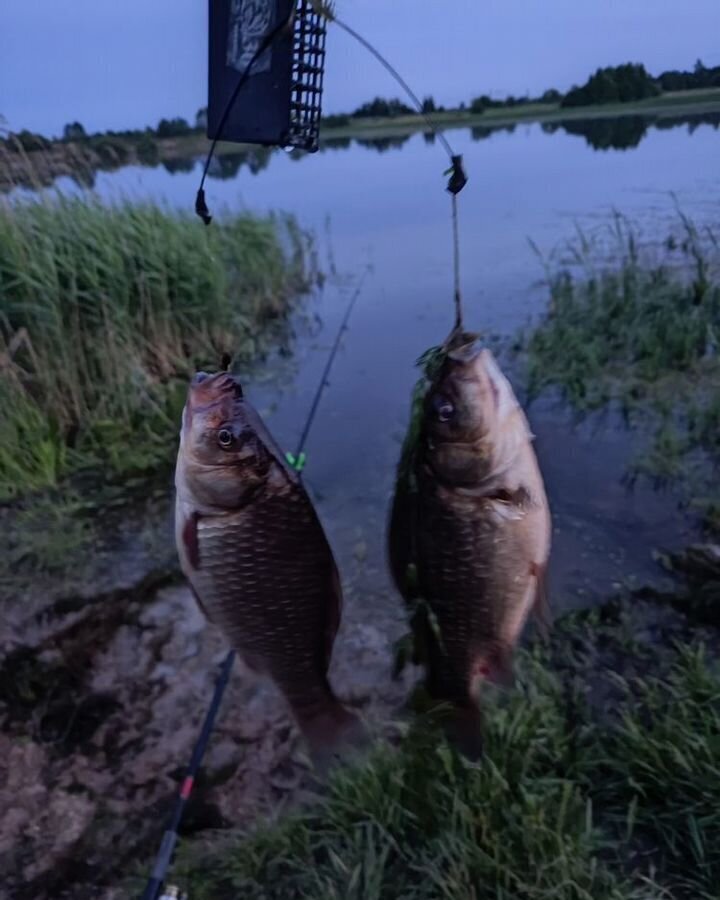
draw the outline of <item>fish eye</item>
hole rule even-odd
[[[234,441],[234,437],[232,433],[229,429],[225,428],[221,428],[218,432],[217,439],[218,439],[218,443],[223,449],[227,449],[232,445]]]
[[[455,411],[455,407],[450,401],[444,398],[440,398],[436,403],[436,411],[439,421],[444,422],[449,422]]]

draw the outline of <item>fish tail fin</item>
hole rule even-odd
[[[443,683],[442,675],[436,670],[430,668],[425,684],[426,698],[430,705],[427,709],[432,719],[443,732],[449,744],[472,762],[480,759],[483,751],[482,728],[482,715],[477,704],[463,688],[452,690],[452,684]]]
[[[358,716],[348,710],[333,695],[321,708],[306,712],[296,712],[298,723],[309,747],[312,759],[318,768],[325,769],[335,762],[351,755],[365,744],[367,737],[365,728]]]
[[[477,761],[482,757],[483,751],[482,724],[482,716],[478,707],[473,704],[460,706],[454,705],[444,710],[440,719],[442,727],[449,744],[455,748],[471,762]]]

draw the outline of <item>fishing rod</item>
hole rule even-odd
[[[457,196],[467,183],[468,178],[464,168],[462,155],[456,154],[444,134],[436,128],[417,95],[397,70],[370,41],[335,15],[334,3],[321,0],[311,0],[316,11],[349,35],[374,57],[387,71],[405,93],[434,136],[440,141],[450,160],[450,166],[444,174],[449,177],[447,189],[452,198],[453,279],[454,295],[455,322],[452,334],[460,334],[463,330],[463,313],[460,280],[460,246]]]
[[[178,794],[166,829],[164,833],[154,866],[142,896],[142,900],[156,900],[158,892],[164,881],[171,862],[178,837],[179,826],[194,785],[195,778],[202,762],[224,692],[227,685],[235,657],[235,650],[230,650],[222,664],[213,695]]]
[[[336,355],[339,349],[342,337],[348,327],[349,320],[356,302],[360,295],[366,277],[370,269],[369,264],[364,270],[357,286],[349,302],[344,316],[329,355],[315,394],[305,425],[299,439],[295,454],[288,452],[286,458],[289,464],[301,475],[306,459],[304,447],[318,409],[324,388],[328,385],[328,378]]]
[[[235,650],[231,649],[222,663],[210,704],[196,742],[184,777],[182,781],[150,875],[140,900],[157,900],[158,893],[166,878],[179,835],[178,831],[211,735],[236,656]],[[328,378],[344,334],[347,330],[352,312],[360,295],[367,275],[370,269],[369,264],[365,269],[350,299],[324,368],[294,454],[287,452],[286,459],[301,480],[306,458],[304,450],[324,390],[329,384]],[[224,354],[220,368],[227,369],[230,361],[229,355]]]

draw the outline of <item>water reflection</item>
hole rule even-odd
[[[26,164],[24,155],[13,153],[0,145],[0,192],[19,187],[49,186],[61,176],[69,176],[78,187],[94,187],[96,173],[115,171],[129,164],[127,146],[99,142],[90,146],[91,153],[69,156],[60,147],[32,155],[30,166]],[[626,150],[638,147],[652,129],[665,130],[685,127],[690,135],[702,125],[720,130],[720,110],[661,117],[633,115],[618,117],[584,118],[566,118],[539,124],[542,132],[550,136],[559,132],[583,138],[588,146],[597,151]],[[213,158],[208,173],[209,178],[220,180],[233,180],[243,168],[255,176],[267,169],[272,155],[280,151],[267,147],[246,147],[226,153],[221,152]],[[417,132],[358,136],[328,134],[323,137],[319,152],[350,150],[357,146],[382,154],[402,149]],[[172,175],[191,173],[197,164],[204,160],[204,152],[195,156],[182,156],[161,159],[157,143],[147,134],[134,147],[135,163],[150,168],[161,168]],[[473,142],[484,141],[500,133],[513,134],[519,123],[495,124],[491,123],[465,126]],[[435,140],[434,132],[424,131],[421,135],[425,143],[431,145]],[[293,151],[288,157],[294,161],[305,159],[307,154]]]
[[[561,129],[568,134],[584,137],[588,145],[596,150],[625,150],[637,147],[647,135],[651,128],[666,130],[686,125],[690,135],[701,125],[707,125],[717,130],[720,126],[720,112],[706,112],[673,117],[657,118],[642,116],[631,116],[585,119],[575,119],[561,120],[557,122],[543,123],[542,130],[551,134]]]
[[[212,179],[225,180],[234,179],[242,168],[246,167],[251,174],[257,175],[268,167],[274,148],[257,146],[229,153],[220,154],[213,157],[208,168],[208,177]]]
[[[584,137],[588,145],[595,150],[624,150],[637,147],[647,134],[650,124],[647,119],[641,116],[627,116],[619,118],[593,119],[575,119],[551,123],[544,123],[542,127],[543,131],[551,134],[561,129],[568,134]]]
[[[681,116],[667,117],[660,119],[655,123],[655,127],[659,129],[669,129],[678,127],[683,125],[687,125],[687,130],[690,135],[700,126],[706,124],[712,127],[717,131],[720,127],[720,112],[715,112],[709,111],[704,113],[699,113],[689,116],[685,115]]]
[[[389,136],[366,138],[356,138],[355,141],[358,146],[374,149],[379,153],[384,153],[392,149],[400,149],[409,141],[412,136],[411,134],[407,134],[400,136]]]
[[[85,190],[91,190],[95,188],[96,180],[96,171],[88,168],[84,168],[82,169],[78,169],[71,177],[73,183],[79,188]]]
[[[515,131],[517,122],[501,126],[474,126],[470,129],[472,141],[478,141],[486,139],[490,137],[495,133],[504,132],[511,134]]]
[[[352,143],[352,138],[348,136],[339,136],[335,137],[331,136],[325,138],[323,144],[323,149],[331,150],[336,149],[349,149]]]
[[[164,160],[162,162],[162,166],[169,174],[188,173],[194,170],[196,163],[195,158],[184,158],[176,158]]]

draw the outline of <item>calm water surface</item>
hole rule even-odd
[[[383,151],[358,144],[296,159],[280,151],[272,154],[260,174],[242,166],[233,179],[209,179],[206,192],[210,209],[288,210],[315,233],[323,269],[340,272],[310,304],[323,325],[317,330],[300,327],[291,376],[279,386],[257,383],[249,390],[282,443],[293,448],[344,308],[365,267],[371,266],[309,440],[306,477],[340,558],[349,588],[366,611],[387,607],[383,532],[399,448],[406,421],[417,355],[446,336],[451,320],[450,200],[443,187],[446,159],[439,145],[417,134],[401,146]],[[649,130],[635,149],[595,151],[583,138],[531,124],[477,139],[466,129],[446,133],[456,152],[463,153],[470,181],[460,198],[463,280],[467,327],[507,337],[545,310],[546,294],[540,283],[542,268],[528,241],[530,237],[545,254],[572,238],[578,226],[591,235],[605,231],[613,208],[636,222],[642,242],[658,245],[677,224],[671,191],[685,212],[700,222],[716,221],[720,194],[720,132],[710,127]],[[627,579],[646,580],[656,574],[652,549],[692,538],[692,528],[678,511],[675,498],[642,485],[629,492],[621,480],[633,449],[628,434],[604,421],[576,425],[557,403],[545,398],[529,409],[556,523],[552,578],[556,607],[577,605]],[[192,209],[200,171],[198,163],[191,171],[172,174],[165,169],[130,168],[97,176],[96,187],[103,197],[151,197],[179,208]]]

